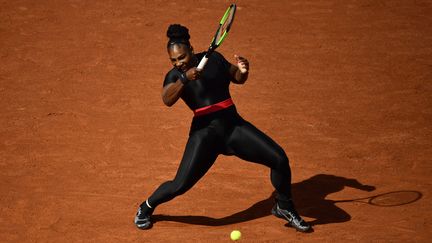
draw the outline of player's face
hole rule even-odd
[[[187,71],[191,66],[193,57],[192,49],[193,48],[182,44],[176,44],[174,45],[173,45],[168,48],[168,52],[170,60],[174,67],[183,72]]]

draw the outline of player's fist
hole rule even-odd
[[[370,192],[371,191],[373,191],[377,188],[375,186],[367,185],[362,185],[362,189],[361,187],[362,190]]]
[[[190,80],[195,80],[199,79],[200,75],[200,71],[195,67],[193,67],[188,70],[187,70],[185,74],[187,79]]]
[[[249,70],[249,63],[247,59],[243,57],[236,55],[234,55],[235,58],[237,62],[237,66],[241,73],[243,73],[243,74],[248,72]]]

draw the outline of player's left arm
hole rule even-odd
[[[358,180],[354,179],[346,179],[346,186],[348,186],[357,189],[365,191],[373,191],[377,188],[374,186],[368,185],[360,183]]]
[[[233,82],[239,84],[244,84],[246,81],[248,77],[249,69],[249,63],[247,59],[243,57],[237,55],[233,56],[235,57],[237,64],[238,65],[235,65],[231,64],[229,72],[230,72],[230,75]]]

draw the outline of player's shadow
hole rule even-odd
[[[332,175],[323,174],[319,174],[300,182],[292,184],[292,191],[297,209],[300,215],[316,219],[309,223],[313,225],[335,223],[345,222],[350,220],[351,216],[345,211],[337,206],[334,201],[325,199],[328,195],[342,190],[347,186],[365,191],[372,191],[376,187],[368,185],[363,185],[355,179],[351,179]],[[153,215],[154,224],[160,221],[172,221],[191,224],[210,226],[220,226],[244,222],[264,217],[271,215],[270,211],[275,202],[275,191],[269,197],[256,203],[244,210],[222,218],[215,218],[204,216],[185,216]]]

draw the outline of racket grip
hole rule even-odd
[[[208,57],[206,56],[204,56],[201,60],[197,68],[198,71],[201,71],[204,67],[206,64],[208,60]]]

